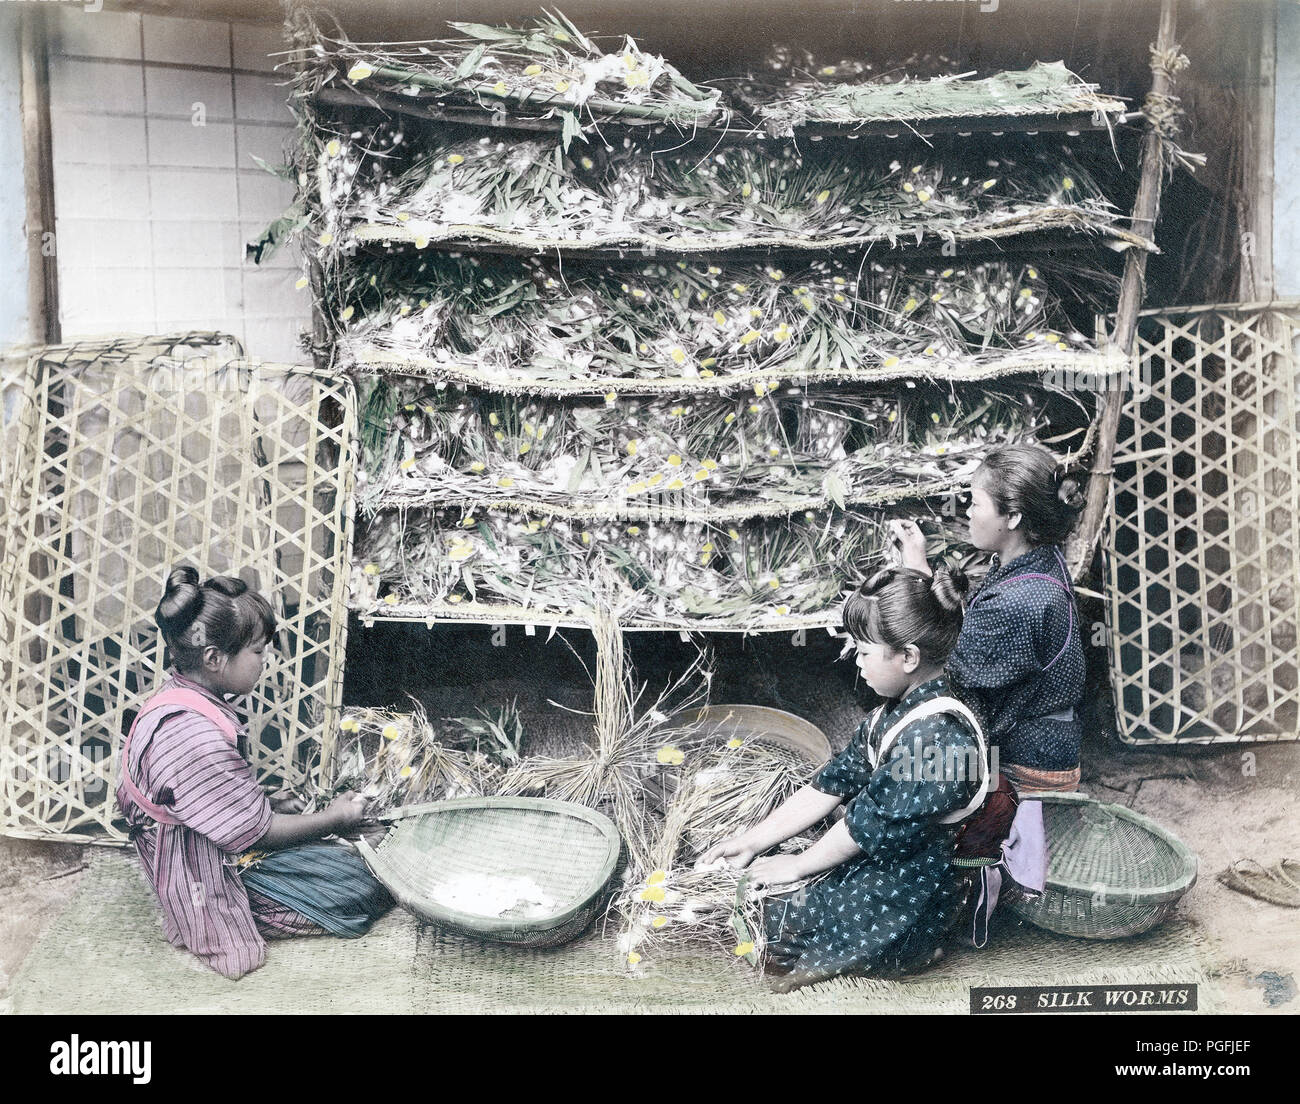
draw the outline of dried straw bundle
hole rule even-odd
[[[634,670],[624,657],[622,634],[613,611],[617,596],[605,589],[605,602],[591,621],[597,652],[594,711],[595,745],[586,755],[571,757],[530,756],[506,773],[498,785],[499,794],[536,794],[582,804],[605,812],[617,824],[632,865],[643,864],[649,856],[653,830],[652,794],[645,783],[656,771],[680,761],[677,748],[665,744],[663,731],[672,714],[706,706],[712,673],[707,654],[699,651],[690,666],[661,692],[651,707],[641,707],[647,684],[637,684]],[[683,729],[673,726],[673,739],[680,739]]]
[[[758,119],[773,133],[792,135],[795,127],[817,123],[847,126],[872,121],[911,121],[956,117],[1095,114],[1107,119],[1126,110],[1122,99],[1101,94],[1098,85],[1087,83],[1067,69],[1063,62],[1036,62],[1026,70],[998,72],[982,79],[969,79],[974,73],[936,75],[917,80],[921,59],[917,59],[865,82],[851,64],[814,66],[806,63],[805,74],[789,78],[781,90],[748,88],[745,98],[752,104]],[[932,59],[931,69],[941,68],[945,59]]]
[[[808,781],[813,769],[807,761],[783,748],[733,737],[729,740],[706,736],[702,745],[687,752],[689,763],[668,803],[646,866],[630,869],[625,889],[612,904],[621,926],[619,947],[633,967],[678,945],[719,946],[758,963],[763,953],[761,912],[764,893],[749,892],[737,872],[724,867],[698,868],[697,859],[709,846],[755,825]],[[783,850],[802,849],[809,841],[801,837],[783,844]],[[798,891],[795,887],[781,887],[781,892]]]
[[[324,807],[333,795],[351,789],[370,797],[373,811],[379,813],[405,805],[469,796],[480,796],[494,792],[503,772],[489,757],[477,751],[452,746],[433,728],[422,705],[412,698],[413,708],[410,714],[378,709],[353,709],[345,711],[337,741],[333,784],[329,791],[315,796],[316,807]]]

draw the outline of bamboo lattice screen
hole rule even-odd
[[[1136,337],[1143,381],[1124,412],[1117,449],[1107,541],[1110,661],[1120,735],[1127,743],[1211,743],[1240,740],[1294,740],[1300,737],[1300,656],[1296,648],[1300,618],[1300,441],[1296,388],[1300,381],[1300,301],[1268,304],[1209,306],[1143,313]]]
[[[45,348],[28,361],[9,490],[0,603],[7,616],[0,645],[0,756],[0,831],[10,835],[87,841],[125,838],[115,820],[116,748],[136,708],[165,678],[164,649],[152,615],[171,566],[193,564],[202,575],[237,574],[270,598],[280,626],[265,676],[241,707],[249,725],[248,755],[259,778],[302,784],[329,754],[322,735],[331,731],[341,692],[346,622],[344,592],[350,548],[355,396],[350,381],[306,368],[232,359],[239,347],[218,334],[165,339],[116,339]]]

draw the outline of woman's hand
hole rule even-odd
[[[928,574],[932,574],[927,560],[925,538],[916,521],[909,519],[893,520],[889,522],[888,531],[890,543],[898,552],[902,566]]]
[[[360,825],[363,821],[366,801],[365,797],[353,791],[346,791],[335,798],[324,811],[331,819],[336,833],[346,832]]]
[[[721,859],[725,860],[733,869],[743,869],[752,863],[758,851],[748,842],[747,837],[743,834],[723,841],[713,846],[701,856],[698,865],[709,866]]]
[[[803,867],[802,855],[775,855],[760,859],[752,866],[749,876],[749,887],[756,889],[793,883],[799,881],[808,876]]]

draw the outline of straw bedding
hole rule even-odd
[[[971,167],[961,159],[919,154],[912,165],[855,151],[737,146],[702,158],[697,150],[648,158],[637,148],[616,150],[598,163],[585,153],[568,156],[547,141],[502,142],[487,136],[411,146],[407,134],[386,123],[380,130],[351,131],[345,139],[327,139],[319,154],[330,252],[348,248],[351,241],[430,242],[474,238],[525,247],[645,245],[672,252],[767,246],[824,250],[931,237],[969,242],[1043,230],[1103,232],[1139,244],[1119,226],[1119,213],[1068,146],[1025,145]]]
[[[935,1012],[965,1014],[971,985],[1200,982],[1202,1010],[1213,1010],[1213,989],[1206,971],[1207,945],[1196,929],[1179,921],[1134,940],[1100,944],[1055,937],[1033,930],[1005,929],[984,952],[954,950],[938,967],[908,982],[841,979],[785,995],[772,994],[751,968],[710,952],[682,952],[641,978],[627,975],[608,935],[595,928],[577,943],[554,950],[531,951],[481,945],[424,926],[399,909],[388,914],[364,937],[354,940],[298,939],[272,943],[266,966],[236,983],[220,977],[163,941],[155,902],[133,856],[125,852],[96,852],[72,903],[49,927],[14,977],[3,1000],[17,1014],[174,1014],[226,1012],[437,1013],[546,1011],[563,1013],[676,1012],[690,1013]]]
[[[923,260],[909,246],[926,242],[955,259],[959,243],[1086,233],[1133,245],[1101,183],[1110,169],[1081,159],[1069,144],[1012,136],[979,162],[958,141],[931,148],[769,140],[656,150],[654,126],[591,141],[601,124],[634,120],[694,128],[721,119],[723,98],[625,41],[608,53],[558,13],[523,28],[455,24],[457,38],[425,43],[355,44],[302,27],[317,46],[297,73],[299,214],[319,267],[320,304],[338,366],[362,379],[366,460],[351,607],[367,617],[588,624],[608,593],[625,624],[743,628],[828,624],[844,592],[879,563],[891,504],[949,493],[997,443],[1043,438],[1074,460],[1088,444],[1088,402],[1066,403],[1048,373],[1098,358],[1098,346],[1072,322],[1113,279],[1102,266],[1070,266],[1067,303],[1047,262]],[[961,114],[1000,99],[1007,114],[1110,112],[1117,106],[1059,65],[988,80],[889,81],[886,93],[861,88],[861,122],[892,116],[910,101],[922,118]],[[808,116],[826,122],[854,83],[837,72],[800,88],[788,81],[766,117],[748,111],[746,124],[775,125],[794,98],[825,102]],[[432,107],[491,107],[505,122],[551,118],[560,136],[461,116],[462,126],[386,108],[396,96]],[[933,499],[932,554],[964,553],[954,510]],[[1038,377],[975,392],[956,383],[1016,374]],[[908,243],[908,261],[882,264],[864,250]],[[526,254],[554,248],[562,257],[487,256],[494,248]]]
[[[601,607],[595,592],[606,587],[616,596],[621,617],[670,624],[723,619],[736,626],[771,624],[802,615],[835,622],[843,593],[861,581],[881,560],[888,517],[879,511],[808,512],[791,519],[751,519],[732,523],[580,521],[490,511],[479,514],[461,507],[380,515],[358,532],[352,583],[352,607],[360,611],[399,611],[404,604],[476,607],[487,612],[496,604],[587,620]],[[930,543],[932,556],[967,555],[962,522],[937,512]]]
[[[1042,263],[984,262],[895,265],[824,257],[784,262],[715,258],[577,267],[551,261],[432,253],[374,258],[328,276],[324,310],[350,368],[467,379],[497,390],[624,395],[641,391],[734,391],[789,378],[891,382],[904,378],[980,379],[1013,373],[1043,373],[1099,354],[1094,341],[1071,326],[1064,304],[1047,280],[1055,271]],[[1081,265],[1071,275],[1084,298],[1106,286],[1107,276]]]
[[[390,93],[416,101],[422,98],[480,108],[485,114],[558,119],[562,124],[566,143],[582,133],[584,123],[667,124],[690,128],[718,117],[719,92],[693,85],[661,57],[641,51],[629,36],[608,53],[560,13],[546,13],[520,29],[465,22],[449,22],[458,37],[425,43],[358,43],[318,34],[322,48],[296,75],[296,92],[306,99],[329,87],[349,87],[365,94]],[[316,30],[304,19],[309,35]]]
[[[948,490],[970,475],[987,447],[1015,442],[1047,427],[1048,404],[1042,394],[1009,385],[987,388],[982,396],[942,396],[931,387],[894,395],[847,396],[835,389],[786,387],[738,398],[706,395],[685,399],[630,400],[620,408],[601,399],[518,401],[423,381],[375,378],[363,382],[363,439],[368,442],[358,492],[362,511],[461,502],[485,506],[527,502],[550,513],[571,516],[664,516],[694,509],[700,517],[775,515],[837,503],[885,503],[892,498],[917,497],[920,489]],[[677,504],[670,507],[660,499],[666,487],[675,487]]]

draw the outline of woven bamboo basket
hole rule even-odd
[[[580,805],[543,798],[461,798],[402,808],[383,817],[394,825],[376,849],[362,842],[357,846],[374,873],[401,905],[424,920],[481,941],[543,947],[564,944],[585,931],[600,910],[602,892],[615,870],[622,842],[612,821]],[[439,893],[456,880],[476,876],[531,879],[550,901],[544,915],[486,915],[461,910],[439,900]]]
[[[724,744],[734,737],[759,745],[773,752],[789,765],[819,768],[829,761],[834,753],[831,743],[823,731],[805,719],[792,713],[775,708],[744,704],[719,704],[680,712],[672,716],[661,732],[662,738],[686,750],[710,744]],[[678,773],[661,771],[649,773],[643,781],[651,806],[661,813],[677,789]]]
[[[1197,879],[1197,857],[1174,836],[1149,819],[1118,805],[1104,804],[1078,793],[1034,795],[1043,803],[1044,824],[1050,852],[1046,891],[1035,899],[1012,898],[1008,906],[1012,912],[1039,927],[1055,933],[1089,939],[1116,939],[1143,933],[1165,920]]]
[[[829,740],[821,729],[795,714],[775,708],[744,704],[719,704],[685,712],[670,718],[668,728],[676,724],[693,726],[694,732],[680,741],[686,743],[708,739],[728,740],[733,737],[753,740],[768,746],[787,750],[817,766],[822,765],[832,757],[833,749]]]

